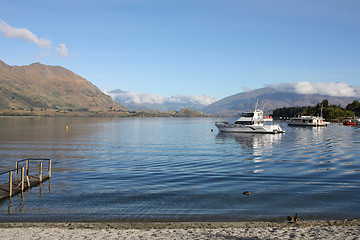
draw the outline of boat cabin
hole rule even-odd
[[[250,125],[253,125],[254,123],[254,121],[236,121],[234,124]]]
[[[300,117],[296,117],[290,118],[290,123],[289,121],[288,125],[307,126],[327,126],[329,122],[325,122],[323,118],[322,117],[308,116],[298,116]]]

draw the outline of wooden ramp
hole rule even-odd
[[[51,159],[43,159],[27,158],[29,159],[20,160],[16,162],[16,168],[0,173],[0,175],[9,174],[8,182],[0,184],[0,201],[7,198],[11,198],[11,196],[19,194],[26,190],[31,188],[37,186],[43,182],[51,178]],[[48,165],[48,175],[43,175],[43,167],[44,163]],[[33,172],[37,172],[38,174],[34,176]]]

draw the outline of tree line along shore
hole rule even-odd
[[[272,116],[275,118],[288,118],[296,116],[323,116],[327,121],[331,121],[335,122],[340,120],[356,118],[356,116],[360,116],[360,102],[356,100],[349,104],[344,108],[339,105],[333,105],[329,104],[328,100],[324,99],[321,103],[319,103],[315,106],[291,107],[278,108],[274,110]]]

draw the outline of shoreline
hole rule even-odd
[[[300,221],[299,223],[279,222],[248,221],[234,222],[144,222],[137,221],[131,222],[81,222],[37,222],[27,223],[23,222],[13,223],[0,223],[0,239],[14,240],[19,239],[106,239],[144,239],[148,240],[157,239],[171,239],[175,240],[186,239],[235,239],[239,240],[258,239],[360,239],[360,219],[354,220],[338,220]]]
[[[182,221],[178,222],[174,221],[118,221],[77,221],[55,222],[0,222],[0,228],[36,227],[41,227],[48,228],[46,227],[70,228],[74,229],[75,228],[101,229],[105,228],[126,229],[146,229],[150,228],[155,229],[163,229],[168,228],[172,229],[203,228],[243,228],[266,227],[276,227],[280,228],[285,227],[314,227],[337,226],[360,226],[360,219],[352,219],[350,220],[344,219],[342,220],[312,220],[300,221],[296,223],[285,221],[260,221],[254,220],[227,222],[212,222],[206,221],[186,222]]]
[[[247,228],[270,227],[274,228],[295,227],[316,227],[339,226],[360,226],[360,219],[345,219],[341,220],[310,220],[300,221],[297,223],[285,221],[260,221],[254,220],[229,222],[203,221],[205,222],[198,221],[190,222],[178,221],[180,222],[172,221],[128,221],[81,221],[49,222],[0,222],[0,228],[27,228],[31,227],[54,228],[52,227],[70,229],[105,229],[109,228],[118,229],[181,229],[197,228],[199,229],[230,228]]]

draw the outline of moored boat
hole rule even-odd
[[[220,132],[226,132],[249,133],[269,133],[274,134],[279,133],[283,133],[286,131],[283,131],[279,124],[273,124],[273,118],[264,116],[263,111],[259,109],[255,108],[254,112],[246,112],[242,113],[241,117],[237,119],[234,123],[224,122],[215,122],[216,126]]]
[[[344,121],[343,120],[343,125],[350,126],[357,126],[359,124],[358,121],[359,120],[353,119],[348,119]]]
[[[305,126],[318,127],[330,125],[328,121],[327,123],[323,117],[315,116],[299,116],[297,117],[292,117],[288,123],[289,126]]]

